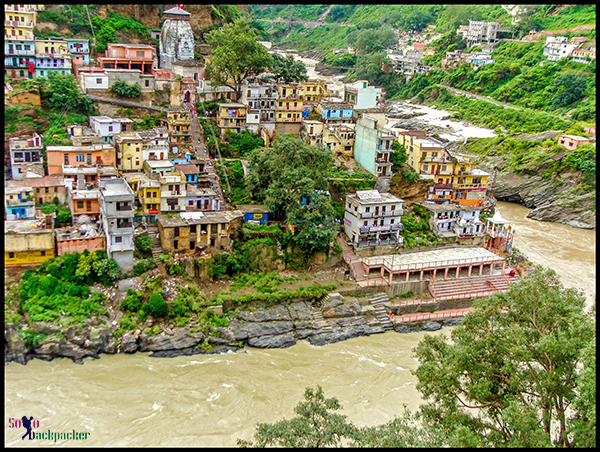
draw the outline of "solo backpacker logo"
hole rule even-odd
[[[55,442],[59,440],[86,440],[92,434],[89,432],[77,432],[73,430],[70,432],[54,432],[48,429],[47,431],[39,431],[40,425],[40,421],[33,418],[33,416],[28,417],[24,415],[21,419],[9,418],[9,428],[15,428],[19,429],[23,428],[26,430],[21,439],[24,440],[47,440]],[[36,431],[33,430],[35,427]]]

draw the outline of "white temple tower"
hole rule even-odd
[[[181,5],[179,5],[163,12],[165,19],[163,23],[159,42],[160,68],[170,70],[173,62],[183,60],[194,60],[194,36],[189,21],[191,14],[183,9]]]

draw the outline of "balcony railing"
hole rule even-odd
[[[399,210],[385,211],[364,212],[360,214],[360,218],[367,218],[390,217],[401,216],[404,214],[403,209],[397,209]]]
[[[454,186],[456,188],[487,188],[487,183],[485,184],[479,183],[475,184],[471,183],[455,183]]]
[[[381,165],[392,165],[392,162],[387,160],[387,159],[376,158],[375,160],[376,162],[377,163]]]
[[[22,27],[33,28],[33,22],[29,21],[30,22],[10,21],[4,21],[6,27]]]
[[[112,252],[116,252],[133,251],[134,249],[134,244],[132,243],[115,243],[117,244],[113,244],[109,245],[109,251]]]
[[[125,211],[132,211],[133,209],[134,208],[130,205],[126,205],[122,206],[118,206],[116,207],[116,211],[120,212]]]

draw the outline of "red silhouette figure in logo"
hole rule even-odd
[[[22,440],[27,436],[28,436],[30,440],[34,440],[34,435],[32,429],[31,421],[33,420],[33,416],[32,416],[28,419],[25,415],[24,417],[23,415],[22,420],[23,427],[27,429],[27,432],[23,435]]]

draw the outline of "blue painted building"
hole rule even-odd
[[[265,205],[238,205],[237,210],[241,211],[244,215],[244,222],[258,222],[261,224],[266,224],[268,221],[268,214],[269,212]]]
[[[333,122],[351,122],[353,115],[353,108],[351,104],[343,102],[321,102],[317,107],[317,112],[322,116],[322,121],[326,123]]]

